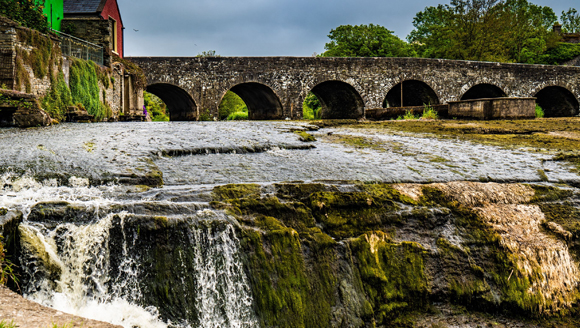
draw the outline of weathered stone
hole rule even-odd
[[[89,115],[87,111],[83,108],[80,108],[76,106],[71,106],[67,108],[66,117],[66,121],[69,122],[89,122],[94,119],[94,115]]]
[[[302,104],[310,90],[321,100],[323,118],[358,118],[364,116],[369,108],[400,107],[401,93],[404,106],[417,106],[442,104],[463,99],[467,93],[472,98],[486,98],[485,92],[488,88],[476,88],[483,85],[495,87],[508,97],[537,97],[549,118],[552,111],[563,112],[558,108],[549,108],[554,99],[566,99],[558,103],[567,108],[568,116],[577,115],[579,111],[580,87],[580,67],[514,64],[417,58],[350,58],[298,57],[210,57],[201,58],[135,57],[129,59],[137,64],[144,70],[148,83],[147,90],[161,97],[167,103],[172,119],[180,117],[187,121],[207,113],[212,117],[218,117],[218,107],[224,94],[230,90],[240,95],[248,107],[250,119],[300,119],[302,115]],[[544,90],[555,87],[547,93],[539,94]]]
[[[22,128],[35,127],[50,126],[52,122],[52,117],[42,109],[35,106],[30,107],[21,107],[15,112],[13,116],[16,126]]]
[[[481,119],[485,120],[496,119],[516,119],[535,118],[536,98],[488,98],[486,99],[479,99],[458,101],[449,103],[449,116],[453,117]]]

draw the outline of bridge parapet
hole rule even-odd
[[[578,105],[580,97],[580,67],[512,64],[415,58],[338,58],[316,57],[133,57],[129,59],[143,68],[148,81],[148,89],[162,98],[168,105],[172,118],[193,119],[204,113],[216,118],[221,99],[229,89],[235,92],[248,104],[250,119],[300,119],[302,115],[302,104],[307,94],[312,91],[316,94],[322,105],[323,118],[358,118],[365,116],[365,110],[389,107],[433,105],[466,99],[502,96],[513,97],[535,97],[548,87],[550,91],[537,100],[547,106],[569,106],[567,110],[554,112],[579,113]]]

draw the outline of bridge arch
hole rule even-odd
[[[540,105],[544,111],[545,117],[566,117],[575,116],[580,113],[580,105],[578,100],[571,91],[564,87],[552,85],[553,86],[547,86],[543,88],[533,96],[537,98],[536,103]]]
[[[237,84],[229,89],[224,91],[220,99],[223,99],[227,91],[231,91],[239,96],[244,102],[248,109],[248,118],[251,120],[272,120],[283,119],[283,106],[276,92],[266,85],[258,82],[245,82],[243,83]]]
[[[181,88],[172,84],[166,83],[155,83],[147,86],[146,91],[155,95],[161,99],[167,106],[169,116],[171,121],[194,121],[198,119],[198,111],[196,103],[188,92]]]
[[[320,116],[323,119],[357,119],[363,117],[365,105],[363,99],[357,89],[350,84],[349,83],[337,80],[328,80],[317,84],[310,90],[318,99],[321,105]]]
[[[481,99],[486,98],[497,98],[506,97],[506,93],[499,87],[495,85],[487,83],[481,83],[473,86],[469,89],[461,96],[461,100]]]
[[[440,102],[438,95],[428,84],[422,81],[412,79],[410,80],[405,80],[398,83],[389,90],[383,102],[383,108],[396,107],[422,106],[426,104],[435,105],[439,104]]]

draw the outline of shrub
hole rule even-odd
[[[167,113],[167,108],[165,103],[158,97],[148,92],[144,91],[144,102],[148,112],[152,119],[152,121],[169,121],[170,119]]]
[[[222,120],[227,119],[232,113],[241,112],[247,112],[248,110],[246,105],[244,101],[236,94],[234,92],[228,91],[223,97],[221,102],[219,106],[219,119]]]
[[[402,118],[402,119],[407,120],[416,120],[420,118],[419,116],[415,116],[412,112],[411,110],[407,110],[405,114]]]
[[[314,119],[320,119],[320,114],[321,106],[318,98],[311,92],[310,92],[305,99],[303,105],[303,119],[309,120]]]
[[[434,108],[429,104],[424,104],[424,108],[422,116],[423,119],[438,119],[438,112],[434,110]]]
[[[237,112],[230,114],[227,118],[227,120],[247,120],[248,118],[248,113],[246,112]]]
[[[539,104],[536,104],[535,112],[536,118],[543,118],[545,114],[542,108]]]
[[[21,24],[26,27],[32,28],[44,33],[48,31],[48,22],[47,18],[43,13],[43,9],[44,0],[41,5],[35,0],[0,0],[0,16],[4,16]]]

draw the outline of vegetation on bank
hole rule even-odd
[[[146,108],[148,113],[153,121],[169,121],[170,119],[166,104],[157,96],[148,92],[144,91],[144,104]]]
[[[452,0],[450,4],[444,5],[430,6],[417,13],[413,20],[414,29],[407,37],[407,42],[400,39],[389,30],[381,26],[373,25],[342,25],[330,31],[329,37],[331,41],[325,45],[326,51],[320,56],[347,57],[410,57],[433,58],[538,64],[562,64],[580,55],[580,45],[561,43],[561,36],[552,31],[552,27],[559,19],[550,7],[536,5],[525,0],[489,1],[468,1]],[[575,9],[571,8],[566,12],[562,12],[560,19],[563,23],[562,32],[577,33],[580,29],[580,16]]]
[[[8,18],[21,24],[26,27],[34,29],[43,33],[48,31],[47,17],[43,13],[44,6],[35,0],[0,0],[0,15]]]
[[[378,326],[412,327],[416,316],[432,310],[433,302],[447,302],[465,307],[469,310],[493,312],[503,308],[509,309],[510,313],[546,319],[554,315],[566,323],[565,314],[577,310],[561,308],[562,302],[529,291],[541,276],[529,275],[519,266],[521,254],[506,248],[497,229],[487,223],[476,210],[457,201],[452,193],[437,185],[416,186],[420,191],[416,198],[410,198],[390,184],[359,184],[351,191],[340,191],[329,184],[275,184],[275,190],[262,191],[259,185],[227,185],[214,188],[212,206],[230,212],[241,224],[240,242],[247,259],[248,276],[255,300],[256,312],[263,326],[294,327],[328,327],[341,323],[355,326],[352,318]],[[578,230],[564,208],[555,208],[549,202],[571,196],[555,188],[539,186],[517,187],[513,190],[529,190],[531,197],[516,194],[508,195],[524,204],[533,203],[550,209],[547,220],[559,222],[565,229]],[[460,246],[432,233],[434,228],[445,223],[455,225],[462,241]],[[409,228],[427,244],[432,237],[438,251],[425,249],[420,243],[395,241],[395,234],[399,241]],[[578,296],[573,293],[562,296],[573,301]],[[541,272],[546,268],[534,267],[534,272]]]
[[[231,91],[227,91],[223,97],[218,109],[219,119],[222,120],[248,120],[248,109],[245,103],[238,95]]]

